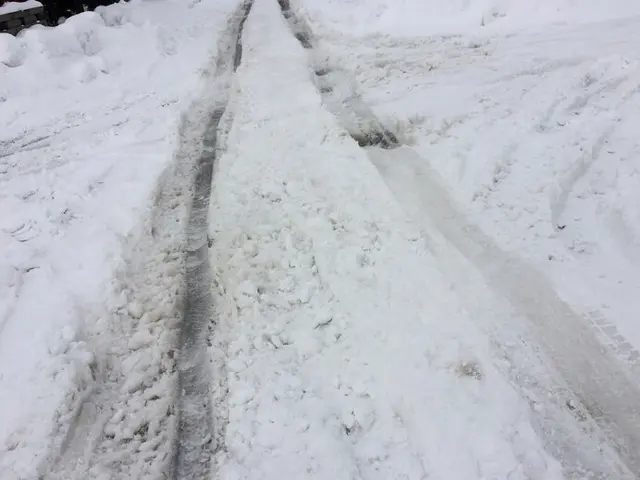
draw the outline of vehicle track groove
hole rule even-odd
[[[193,199],[187,222],[186,283],[186,295],[180,335],[180,353],[178,359],[179,394],[178,407],[178,432],[175,446],[172,477],[178,479],[204,479],[210,476],[213,455],[218,447],[215,443],[211,395],[211,373],[209,367],[206,338],[215,307],[213,296],[209,261],[208,218],[215,162],[218,157],[218,130],[228,103],[228,81],[222,99],[214,110],[203,139],[203,155],[198,159]],[[240,66],[242,59],[242,45],[241,40],[243,28],[254,0],[246,0],[233,20],[237,23],[232,30],[232,72],[219,72],[232,74]]]

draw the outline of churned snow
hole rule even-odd
[[[311,80],[306,53],[289,31],[274,2],[256,2],[244,31],[245,50],[243,64],[237,73],[232,104],[234,119],[227,141],[228,152],[220,158],[211,213],[213,255],[221,308],[214,355],[227,360],[220,377],[227,395],[217,401],[216,414],[221,422],[228,422],[218,464],[221,478],[519,478],[562,478],[560,464],[549,455],[531,422],[529,406],[494,365],[487,340],[478,329],[471,313],[463,308],[429,251],[427,237],[409,221],[365,154],[322,106],[320,95]]]
[[[179,289],[179,268],[170,264],[182,254],[145,249],[150,258],[145,268],[161,269],[160,280],[146,288],[135,286],[135,295],[152,303],[117,298],[123,287],[110,285],[116,273],[143,261],[141,252],[132,260],[123,251],[133,249],[146,226],[141,224],[153,202],[160,174],[168,167],[178,147],[178,123],[200,88],[201,69],[214,57],[217,38],[236,2],[167,1],[158,2],[134,1],[76,15],[57,28],[35,26],[14,37],[0,32],[0,478],[33,478],[51,466],[51,460],[65,448],[69,431],[89,393],[102,388],[100,374],[105,369],[127,377],[122,388],[129,400],[159,364],[153,349],[175,348],[175,342],[164,345],[162,325],[156,325]],[[114,420],[118,432],[124,428],[136,430],[134,417],[130,423]],[[150,244],[162,248],[162,238]]]

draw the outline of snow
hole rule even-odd
[[[36,25],[16,37],[0,34],[0,333],[0,478],[35,478],[55,455],[79,411],[104,369],[117,371],[121,358],[127,359],[130,353],[118,346],[139,321],[117,313],[118,284],[111,285],[116,274],[136,264],[127,255],[144,232],[147,213],[162,173],[168,168],[178,147],[180,115],[200,93],[202,69],[214,54],[217,37],[236,2],[137,1],[105,7],[70,18],[56,29]],[[133,334],[131,349],[144,356],[164,348],[166,339],[158,320],[175,296],[169,294],[181,269],[166,263],[168,255],[157,252],[161,278],[147,290],[163,296],[163,302],[139,303],[137,317],[154,339],[152,346],[144,333]],[[146,368],[143,361],[128,367],[137,375]]]
[[[432,235],[443,270],[463,295],[460,303],[474,305],[486,281],[494,298],[506,298],[527,323],[479,321],[503,345],[511,329],[525,327],[529,344],[539,343],[560,375],[588,403],[596,403],[610,422],[627,431],[632,451],[638,452],[640,425],[636,424],[640,346],[637,317],[640,288],[637,276],[640,232],[638,175],[640,147],[632,129],[637,123],[639,60],[636,49],[640,21],[637,2],[615,2],[607,13],[594,2],[581,2],[580,9],[569,10],[566,2],[549,2],[555,13],[522,18],[506,15],[487,28],[465,28],[465,12],[447,18],[443,28],[426,25],[421,38],[404,38],[416,20],[410,9],[391,23],[383,23],[384,15],[367,8],[372,17],[359,29],[347,12],[312,0],[305,0],[301,8],[316,31],[323,32],[319,55],[329,67],[348,65],[364,101],[388,124],[409,140],[410,148],[372,159],[407,213]],[[638,457],[633,453],[625,459],[632,471],[637,471]],[[480,283],[467,279],[474,269],[481,273]],[[481,299],[482,304],[494,308],[495,300]],[[618,478],[624,474],[609,472],[606,477]],[[443,30],[457,35],[437,36]],[[459,265],[450,259],[463,255]],[[615,443],[617,432],[607,441]],[[615,390],[617,398],[607,398]]]
[[[216,269],[220,314],[212,355],[227,360],[215,378],[221,378],[214,410],[218,423],[225,423],[224,448],[218,455],[216,468],[221,478],[552,478],[562,478],[561,466],[547,451],[533,424],[531,409],[493,362],[491,346],[440,271],[426,243],[427,239],[404,213],[363,152],[324,107],[309,73],[307,54],[290,33],[274,2],[256,2],[244,29],[244,60],[235,78],[230,106],[233,121],[217,171],[211,213],[212,263]]]
[[[28,0],[24,2],[8,2],[0,6],[0,15],[17,12],[18,11],[27,10],[35,8],[42,7],[43,5],[42,3],[36,0]]]
[[[512,32],[527,28],[543,27],[550,24],[571,25],[598,20],[622,18],[640,15],[640,4],[631,0],[613,0],[606,2],[598,0],[550,0],[544,1],[528,0],[398,0],[393,2],[384,0],[304,0],[300,2],[311,19],[317,20],[315,26],[329,31],[346,32],[352,35],[392,35],[399,37],[426,36],[436,34],[463,34],[502,31]]]
[[[74,16],[56,28],[34,26],[16,36],[0,36],[0,479],[166,478],[173,464],[179,390],[177,358],[193,358],[177,350],[185,292],[186,252],[206,240],[185,238],[197,161],[206,149],[211,116],[227,103],[218,133],[208,238],[215,314],[211,320],[204,359],[212,366],[213,432],[200,440],[215,450],[215,476],[223,479],[354,478],[515,479],[632,478],[640,466],[639,349],[640,178],[637,134],[640,5],[633,1],[433,0],[292,0],[292,9],[315,34],[305,50],[292,33],[275,0],[256,1],[243,31],[242,64],[233,76],[230,61],[239,0],[134,0]],[[404,143],[398,149],[362,148],[350,137],[380,122]]]
[[[640,78],[640,63],[634,46],[638,39],[638,19],[628,19],[527,34],[488,37],[458,37],[417,41],[382,38],[364,46],[354,39],[348,52],[366,100],[384,117],[411,132],[416,150],[442,178],[456,200],[505,249],[519,254],[551,275],[563,297],[581,311],[602,321],[603,315],[618,331],[611,336],[625,339],[640,350],[640,334],[634,312],[639,311],[637,268],[640,233],[638,166],[639,145],[630,132],[637,120],[637,85]],[[338,46],[326,46],[337,63],[345,59],[343,42]]]

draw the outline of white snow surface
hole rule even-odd
[[[376,2],[361,2],[352,17],[335,5],[303,0],[300,8],[319,35],[318,49],[326,66],[348,69],[363,99],[391,129],[412,145],[389,155],[372,154],[372,159],[405,210],[433,236],[446,275],[463,294],[462,304],[486,303],[478,293],[483,289],[471,279],[477,269],[495,292],[531,320],[528,342],[540,343],[567,382],[580,388],[586,405],[597,397],[609,406],[609,415],[635,435],[632,471],[638,472],[638,409],[637,404],[640,363],[640,332],[636,313],[640,311],[640,210],[640,144],[633,128],[638,124],[640,57],[637,50],[640,28],[637,2],[581,2],[570,10],[568,1],[544,2],[559,15],[531,15],[529,21],[507,15],[495,21],[495,28],[463,28],[464,13],[443,18],[444,30],[424,23],[423,37],[405,38],[417,20],[410,7],[392,23],[383,22],[384,14],[374,13]],[[499,329],[484,317],[478,317],[496,339],[523,325],[513,320]],[[423,6],[455,6],[455,2],[416,2]],[[359,30],[353,21],[372,15]],[[604,478],[622,478],[625,474],[608,472]],[[466,267],[456,267],[458,255]],[[534,2],[518,2],[519,9]],[[443,30],[456,35],[438,36]]]
[[[28,0],[25,2],[8,2],[1,6],[0,7],[0,15],[17,12],[18,11],[27,10],[35,8],[42,7],[43,5],[42,3],[36,0]]]
[[[640,4],[634,0],[530,0],[335,0],[305,0],[300,2],[311,17],[319,21],[318,26],[355,35],[390,34],[397,36],[426,36],[434,34],[468,34],[474,32],[516,31],[525,28],[536,28],[550,24],[572,24],[640,15]]]
[[[640,265],[640,145],[633,131],[638,119],[640,59],[635,47],[640,38],[640,17],[634,17],[635,2],[628,2],[627,18],[548,28],[544,31],[508,35],[437,37],[426,39],[404,39],[384,34],[366,41],[344,34],[325,37],[324,54],[338,64],[349,62],[365,101],[388,123],[413,139],[414,148],[425,161],[425,167],[434,170],[457,203],[503,249],[516,253],[550,276],[564,299],[583,315],[625,359],[634,363],[640,356],[640,326],[636,320],[640,305],[640,280],[636,272]]]
[[[231,103],[233,122],[217,172],[211,212],[212,262],[216,269],[220,314],[213,350],[214,357],[227,359],[219,374],[219,390],[228,394],[216,396],[217,423],[226,422],[224,445],[217,458],[218,478],[323,478],[438,478],[562,478],[561,466],[546,450],[532,423],[530,407],[495,365],[490,344],[451,288],[426,245],[427,239],[405,214],[364,153],[324,107],[310,76],[307,54],[291,34],[274,1],[256,2],[244,29],[244,60],[236,75]]]
[[[129,383],[121,387],[128,396],[147,382],[157,361],[153,352],[173,345],[157,321],[175,298],[179,267],[171,264],[177,253],[153,251],[153,245],[164,246],[162,239],[154,239],[146,255],[156,255],[160,275],[140,296],[158,296],[151,304],[122,300],[122,292],[111,284],[117,273],[131,267],[125,251],[138,243],[161,173],[168,168],[178,147],[180,116],[201,93],[202,70],[214,57],[217,38],[237,2],[233,1],[134,1],[76,15],[57,28],[34,26],[15,37],[0,33],[0,479],[34,479],[53,466],[48,463],[68,442],[67,434],[103,367],[123,374]],[[115,421],[134,431],[144,412],[124,423],[134,404],[131,397]],[[144,478],[134,471],[120,478]],[[98,478],[78,471],[75,478]],[[135,456],[141,462],[151,457],[139,452]],[[112,428],[115,441],[120,441],[120,430]],[[92,441],[87,435],[78,442],[87,445]],[[139,332],[135,323],[143,315]],[[115,399],[110,407],[119,407]]]

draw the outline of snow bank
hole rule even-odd
[[[604,2],[597,0],[550,0],[546,1],[526,0],[480,0],[476,1],[460,0],[400,0],[392,2],[381,0],[298,0],[311,18],[338,31],[356,35],[364,35],[377,33],[401,36],[420,36],[445,33],[466,33],[483,30],[511,30],[554,23],[579,23],[640,15],[640,4],[632,0],[615,0]]]
[[[39,1],[35,0],[28,0],[24,2],[8,2],[0,6],[0,15],[11,13],[23,10],[26,10],[44,6]]]
[[[51,88],[70,89],[80,84],[90,82],[101,76],[109,74],[117,76],[124,74],[141,75],[141,69],[147,69],[168,53],[160,38],[163,27],[145,22],[142,14],[132,7],[116,4],[106,8],[102,7],[94,12],[86,12],[70,17],[64,24],[54,28],[38,25],[22,31],[16,39],[1,33],[0,48],[0,61],[5,67],[4,80],[0,86],[0,96],[6,98],[36,95],[43,97],[49,93]],[[133,48],[126,48],[127,43],[136,30],[141,34],[140,42]],[[141,56],[146,54],[145,61],[140,61]],[[101,83],[107,83],[104,77]],[[25,68],[15,69],[20,66]]]
[[[201,70],[214,52],[217,36],[236,2],[187,2],[168,0],[160,2],[140,1],[118,4],[77,15],[55,29],[38,25],[22,32],[16,38],[0,33],[0,392],[0,478],[35,478],[50,466],[42,463],[59,452],[69,428],[74,428],[80,409],[102,368],[115,368],[134,376],[156,367],[144,361],[105,366],[102,355],[125,342],[124,352],[133,356],[147,340],[138,334],[127,349],[126,338],[133,328],[122,323],[130,317],[116,315],[109,282],[121,266],[124,242],[135,245],[140,219],[145,216],[162,172],[167,168],[177,147],[180,113],[187,108],[200,85]],[[158,283],[163,290],[174,275],[171,252],[156,259],[164,269]],[[161,330],[145,327],[158,334],[152,345],[165,349]],[[153,318],[161,304],[148,311]],[[174,298],[163,291],[165,300]]]
[[[224,449],[217,454],[218,471],[221,478],[347,478],[561,478],[558,464],[546,452],[531,423],[529,407],[495,368],[487,343],[438,270],[420,232],[410,224],[366,156],[323,107],[308,70],[307,55],[289,31],[274,2],[256,2],[244,30],[244,61],[236,76],[235,94],[229,108],[235,118],[226,143],[229,151],[220,158],[211,213],[212,263],[215,267],[221,313],[214,337],[214,357],[228,360],[218,375],[216,423],[224,425]]]

